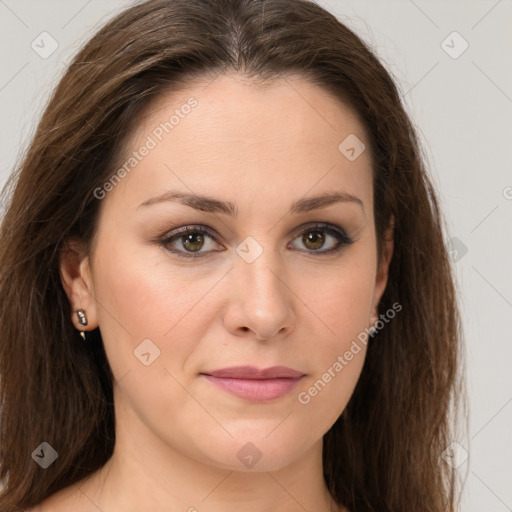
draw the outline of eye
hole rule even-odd
[[[336,252],[340,250],[345,246],[353,243],[353,239],[349,238],[343,229],[323,223],[319,223],[308,227],[300,232],[300,236],[293,241],[300,239],[300,244],[301,242],[308,252],[314,255],[319,255]],[[323,249],[326,245],[331,247]],[[331,240],[329,244],[329,239]]]
[[[211,230],[204,226],[192,226],[178,228],[158,242],[164,247],[171,252],[181,257],[190,258],[194,258],[206,256],[212,252],[219,252],[225,250],[222,246],[216,245],[215,240],[216,234]],[[306,249],[305,252],[315,255],[320,255],[335,252],[341,250],[344,246],[352,244],[353,240],[348,237],[343,229],[324,223],[309,226],[301,231],[299,236],[294,239],[294,241],[300,239],[300,241]],[[208,251],[208,241],[210,246]],[[331,247],[324,248],[326,245]]]
[[[174,231],[168,236],[167,236],[159,243],[171,252],[183,257],[200,257],[211,251],[201,251],[208,239],[211,243],[211,246],[215,246],[214,242],[215,234],[206,227],[198,226],[185,226]]]

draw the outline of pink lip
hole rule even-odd
[[[290,392],[297,384],[304,374],[295,370],[282,366],[278,366],[260,370],[254,367],[247,366],[229,368],[203,373],[203,376],[218,387],[247,400],[260,402],[272,400],[283,396]]]

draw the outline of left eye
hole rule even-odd
[[[346,234],[343,230],[331,227],[328,225],[319,225],[310,227],[302,231],[300,236],[294,240],[300,239],[301,243],[312,253],[323,254],[330,253],[341,249],[343,246],[352,244],[353,242]],[[330,237],[331,241],[333,241],[330,248],[323,249]]]
[[[215,250],[215,234],[206,227],[198,226],[184,226],[160,241],[161,245],[181,257],[202,257]],[[353,242],[341,228],[330,227],[329,225],[322,224],[311,226],[302,230],[299,236],[294,239],[294,243],[298,239],[307,249],[305,252],[318,255],[329,253],[340,250],[343,246],[352,244]],[[209,239],[212,249],[203,251],[205,244]],[[326,244],[331,246],[327,249],[323,248]],[[216,251],[218,252],[225,250],[221,248]],[[180,243],[181,248],[175,246]],[[327,243],[331,238],[331,244]]]

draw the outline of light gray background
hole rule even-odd
[[[462,311],[467,345],[466,361],[469,391],[470,421],[468,436],[456,439],[470,456],[459,468],[467,477],[462,510],[470,512],[512,512],[512,341],[510,321],[512,317],[512,239],[511,234],[512,192],[511,158],[512,135],[512,77],[511,4],[510,0],[454,1],[401,0],[397,1],[324,0],[319,3],[335,14],[372,45],[399,83],[410,113],[420,130],[431,171],[438,188],[452,238],[456,236],[468,251],[454,263],[461,292]],[[1,49],[0,102],[2,115],[0,126],[1,186],[25,147],[51,90],[71,57],[100,24],[129,3],[125,0],[0,0],[0,31]],[[60,45],[51,56],[43,60],[30,46],[44,30],[50,34]],[[445,53],[441,43],[455,30],[470,46],[456,59]],[[451,35],[445,42],[452,53],[462,49],[463,41]]]

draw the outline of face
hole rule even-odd
[[[368,327],[386,283],[388,261],[378,262],[373,212],[372,172],[369,151],[361,151],[357,138],[368,147],[364,129],[350,109],[319,88],[295,76],[260,88],[238,77],[227,75],[216,79],[205,89],[205,83],[159,97],[136,128],[115,181],[97,193],[102,207],[90,257],[62,259],[60,275],[74,309],[86,309],[89,330],[99,326],[114,377],[117,428],[169,450],[217,467],[246,470],[256,461],[261,470],[278,470],[318,444],[348,403],[361,371],[367,347],[360,338]]]

